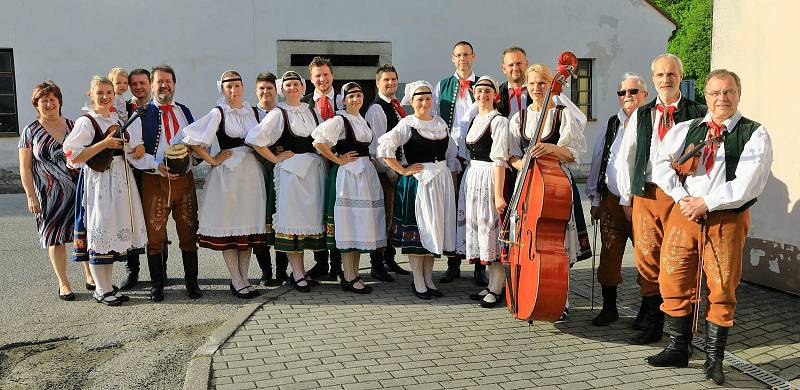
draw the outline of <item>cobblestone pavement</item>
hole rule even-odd
[[[625,317],[607,328],[592,327],[590,321],[599,309],[599,298],[594,312],[590,311],[588,296],[592,276],[591,260],[576,265],[572,272],[571,300],[572,310],[568,320],[561,323],[528,323],[512,319],[504,306],[493,309],[482,309],[466,298],[477,289],[471,282],[471,272],[462,272],[462,278],[453,284],[439,286],[445,297],[428,301],[418,300],[410,291],[410,276],[399,276],[394,283],[376,283],[372,295],[358,295],[344,291],[336,284],[325,284],[306,294],[290,291],[264,304],[222,346],[213,357],[209,387],[219,389],[276,388],[287,389],[325,388],[348,389],[397,388],[560,388],[564,389],[603,388],[645,389],[662,387],[687,389],[716,387],[701,376],[704,353],[696,350],[687,369],[652,368],[644,363],[643,358],[661,350],[666,341],[650,346],[629,345],[627,339],[633,334],[631,317]],[[800,299],[756,286],[742,285],[737,292],[740,298],[736,326],[732,332],[728,350],[800,387]],[[626,281],[620,291],[621,304],[637,310],[639,299],[632,258],[629,254],[624,262]],[[764,388],[768,387],[726,364],[727,388]],[[438,260],[435,274],[443,271],[446,262]]]

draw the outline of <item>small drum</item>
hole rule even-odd
[[[174,144],[176,145],[171,145],[164,151],[164,164],[169,168],[169,172],[173,174],[184,175],[190,171],[192,165],[191,162],[191,156],[186,145],[182,144]]]

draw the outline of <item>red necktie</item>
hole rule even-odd
[[[518,111],[522,110],[521,94],[524,87],[525,86],[521,86],[519,87],[513,88],[509,88],[509,105],[510,107],[512,98],[516,97]]]
[[[320,113],[324,121],[334,117],[334,112],[332,108],[328,96],[323,96],[318,99]]]
[[[159,107],[161,111],[162,117],[162,122],[166,140],[169,146],[171,139],[177,132],[179,128],[179,124],[172,105],[160,105]]]
[[[718,148],[719,142],[711,142],[710,139],[717,139],[726,126],[722,124],[718,125],[712,121],[706,123],[709,130],[707,134],[707,142],[704,148],[704,152],[703,153],[705,157],[704,166],[706,170],[706,174],[710,177],[710,172],[713,167],[715,159],[715,155]]]
[[[405,111],[397,99],[391,99],[390,103],[401,118],[403,118],[407,115]]]
[[[463,98],[465,93],[470,87],[470,80],[466,79],[460,79],[458,80],[459,84],[459,98]]]
[[[134,102],[131,102],[131,106],[132,110],[136,110],[138,108],[138,104]]]
[[[658,111],[662,114],[658,129],[659,140],[663,140],[663,138],[669,130],[670,130],[674,123],[673,114],[676,108],[675,106],[670,106],[666,107],[660,104],[656,106]]]

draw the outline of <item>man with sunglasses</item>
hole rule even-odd
[[[602,287],[603,307],[599,314],[593,319],[592,324],[596,326],[606,326],[619,319],[617,304],[617,286],[622,283],[621,266],[625,248],[628,240],[633,241],[631,221],[626,216],[620,202],[620,192],[616,182],[618,176],[614,161],[618,157],[623,138],[631,117],[638,108],[645,104],[648,94],[646,82],[640,75],[633,73],[624,73],[617,95],[621,107],[618,113],[609,118],[606,130],[600,134],[594,145],[592,163],[585,190],[591,203],[590,213],[593,225],[599,221],[602,246],[600,252],[600,262],[598,268],[598,281]]]
[[[654,100],[638,109],[629,121],[628,130],[624,134],[619,156],[615,162],[617,170],[617,183],[620,193],[620,202],[627,216],[632,219],[634,243],[634,253],[639,274],[640,291],[642,298],[639,314],[634,322],[634,328],[642,331],[631,340],[632,344],[642,345],[660,341],[663,334],[664,314],[660,309],[662,298],[659,292],[659,281],[661,246],[666,232],[665,225],[675,202],[654,183],[653,167],[661,142],[675,124],[704,116],[708,108],[681,95],[680,86],[683,75],[682,61],[673,54],[661,54],[652,61],[651,70],[657,96]]]

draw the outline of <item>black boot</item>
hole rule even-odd
[[[164,248],[165,248],[163,252],[161,253],[162,265],[162,270],[163,284],[165,287],[169,285],[169,282],[167,274],[168,258],[167,245],[165,242]]]
[[[338,279],[343,282],[344,280],[342,265],[341,254],[338,249],[330,249],[330,271],[328,275],[327,280],[331,281],[335,281]]]
[[[706,375],[706,379],[712,381],[718,385],[723,385],[725,378],[723,368],[724,353],[730,328],[719,326],[710,322],[706,322],[706,341],[705,345],[706,355],[706,359],[704,363],[704,370]]]
[[[475,263],[474,274],[473,274],[476,285],[481,286],[488,286],[488,277],[485,271],[486,266],[479,263]]]
[[[635,319],[632,326],[636,330],[643,330],[647,329],[648,325],[647,314],[648,310],[647,303],[649,302],[646,297],[642,297],[642,298],[639,310]]]
[[[389,274],[384,265],[384,255],[383,257],[384,248],[380,248],[371,252],[370,253],[370,259],[371,267],[370,276],[375,279],[380,281],[387,282],[393,282],[394,278]]]
[[[664,328],[669,337],[669,342],[663,351],[655,355],[645,359],[648,364],[657,367],[671,367],[684,368],[688,366],[691,344],[692,335],[691,331],[692,325],[692,316],[678,317],[666,316],[666,320]]]
[[[441,283],[448,283],[452,282],[455,278],[460,278],[460,266],[461,260],[455,257],[448,257],[448,267],[443,275],[440,280]]]
[[[276,252],[275,261],[275,279],[268,282],[268,286],[279,286],[283,284],[289,280],[287,273],[288,263],[288,255],[284,252]]]
[[[646,297],[647,303],[647,311],[646,316],[648,323],[647,328],[642,331],[631,339],[631,344],[640,345],[651,344],[659,341],[663,338],[664,314],[660,309],[662,301],[660,294]]]
[[[198,255],[196,251],[182,251],[182,258],[185,274],[185,281],[187,296],[191,299],[198,299],[203,295],[198,283]]]
[[[139,255],[129,255],[126,264],[127,273],[125,277],[120,285],[120,290],[128,290],[133,288],[137,285],[139,281],[140,261]]]
[[[389,271],[393,272],[399,275],[409,275],[410,273],[409,271],[402,268],[396,263],[395,259],[396,251],[394,247],[390,245],[384,248],[383,255],[384,262]]]
[[[327,275],[329,270],[328,261],[328,253],[325,249],[320,251],[315,251],[314,253],[315,265],[311,269],[306,272],[306,277],[318,280],[322,278]]]
[[[254,251],[260,270],[261,268],[262,273],[260,281],[267,286],[273,275],[272,269],[272,265],[271,256],[269,251],[269,247],[259,247]]]
[[[164,287],[164,276],[162,254],[158,254],[148,255],[148,265],[151,281],[151,292],[150,299],[154,302],[159,302],[163,301],[164,297],[163,291]]]
[[[618,311],[616,303],[617,297],[617,286],[602,286],[603,306],[599,314],[593,319],[592,324],[599,327],[607,326],[619,319]]]

